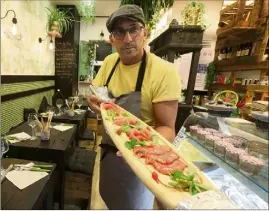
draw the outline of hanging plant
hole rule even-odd
[[[203,29],[207,28],[209,26],[206,26],[204,19],[205,12],[205,8],[204,4],[200,2],[193,1],[189,3],[188,3],[181,12],[181,15],[183,20],[183,24],[184,26],[191,25],[199,25]]]
[[[130,0],[121,0],[121,6],[127,4],[133,4],[137,5],[142,8],[145,18],[146,26],[148,30],[148,37],[150,37],[152,30],[154,30],[156,28],[156,24],[159,22],[160,18],[160,13],[162,9],[164,9],[168,8],[172,6],[174,2],[174,0]]]
[[[87,43],[88,49],[88,54],[87,59],[85,64],[86,66],[86,68],[90,68],[92,65],[95,58],[96,53],[96,49],[95,45],[96,45],[95,41],[88,40],[90,41]]]
[[[93,0],[89,2],[84,2],[80,1],[77,6],[78,11],[81,17],[82,17],[81,20],[82,21],[86,23],[92,22],[93,23],[95,22],[96,16],[95,14],[96,10],[96,2]]]
[[[58,10],[60,9],[54,8],[50,9],[46,7],[46,8],[49,12],[48,17],[48,26],[47,24],[48,31],[54,31],[65,34],[71,27],[72,26],[73,16],[69,9],[64,9]]]
[[[209,85],[212,85],[214,81],[215,69],[216,69],[214,63],[212,62],[208,64],[206,74],[205,85],[205,89],[207,89],[211,86]]]

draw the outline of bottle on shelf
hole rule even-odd
[[[242,47],[240,55],[241,57],[244,56],[245,56],[246,46],[246,44],[242,44]]]
[[[226,48],[228,49],[227,52],[227,59],[230,59],[232,56],[232,47],[228,47],[230,48]]]
[[[223,51],[223,59],[227,59],[227,48],[224,48]]]
[[[240,57],[242,49],[242,43],[240,46],[239,45],[236,53],[236,57]]]
[[[219,56],[221,60],[224,58],[223,53],[223,49],[220,49],[219,52]]]
[[[252,48],[252,43],[249,43],[249,47],[248,45],[249,49],[248,47],[248,52],[247,56],[251,56]]]
[[[244,52],[244,56],[248,56],[250,47],[249,43],[246,43],[245,46],[246,46]]]

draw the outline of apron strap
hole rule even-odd
[[[139,91],[140,92],[141,90],[143,81],[146,68],[146,52],[144,49],[144,53],[143,56],[139,70],[136,86],[135,91]],[[108,86],[108,85],[115,71],[117,66],[120,61],[120,58],[118,58],[110,73],[105,85],[107,88]]]
[[[146,52],[144,49],[144,53],[143,56],[139,70],[137,81],[136,86],[135,92],[136,91],[142,92],[141,91],[143,81],[146,68]]]
[[[111,71],[109,76],[106,82],[105,86],[108,87],[109,81],[110,83],[111,78],[113,75],[117,66],[120,61],[120,58],[118,58],[114,66]]]

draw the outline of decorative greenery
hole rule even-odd
[[[77,6],[78,11],[80,15],[81,17],[82,15],[82,19],[81,20],[86,23],[90,22],[94,23],[96,18],[95,11],[96,13],[96,4],[95,0],[91,1],[86,3],[81,1],[80,1]]]
[[[200,2],[192,1],[191,2],[187,4],[181,12],[181,14],[183,21],[183,25],[198,25],[202,27],[202,29],[205,29],[207,27],[204,20],[205,8],[204,4]]]
[[[207,69],[206,79],[204,80],[206,80],[205,85],[205,89],[208,89],[210,85],[214,82],[214,78],[215,70],[216,69],[214,63],[212,62],[208,64]]]
[[[146,26],[148,30],[148,37],[150,37],[152,30],[154,30],[156,26],[156,25],[160,19],[160,13],[162,9],[168,8],[172,6],[174,2],[174,0],[130,0],[121,0],[121,6],[127,4],[133,4],[137,5],[141,7],[144,13],[145,18]]]
[[[88,55],[87,60],[85,64],[87,68],[90,68],[92,65],[94,58],[95,60],[96,50],[96,46],[95,48],[96,43],[95,41],[89,40],[88,44],[87,42],[88,50]]]
[[[46,9],[50,12],[48,16],[49,21],[48,24],[48,30],[50,30],[52,25],[56,22],[59,24],[58,29],[59,27],[59,32],[62,33],[62,32],[65,33],[71,28],[72,24],[73,16],[69,9],[64,9],[58,10],[60,9],[54,8],[50,9],[46,7]]]

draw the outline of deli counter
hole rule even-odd
[[[173,144],[178,150],[181,155],[186,159],[193,162],[218,189],[225,194],[238,209],[268,209],[268,131],[256,127],[255,123],[249,123],[237,118],[225,118],[201,112],[197,112],[190,115],[185,121],[177,135]]]

